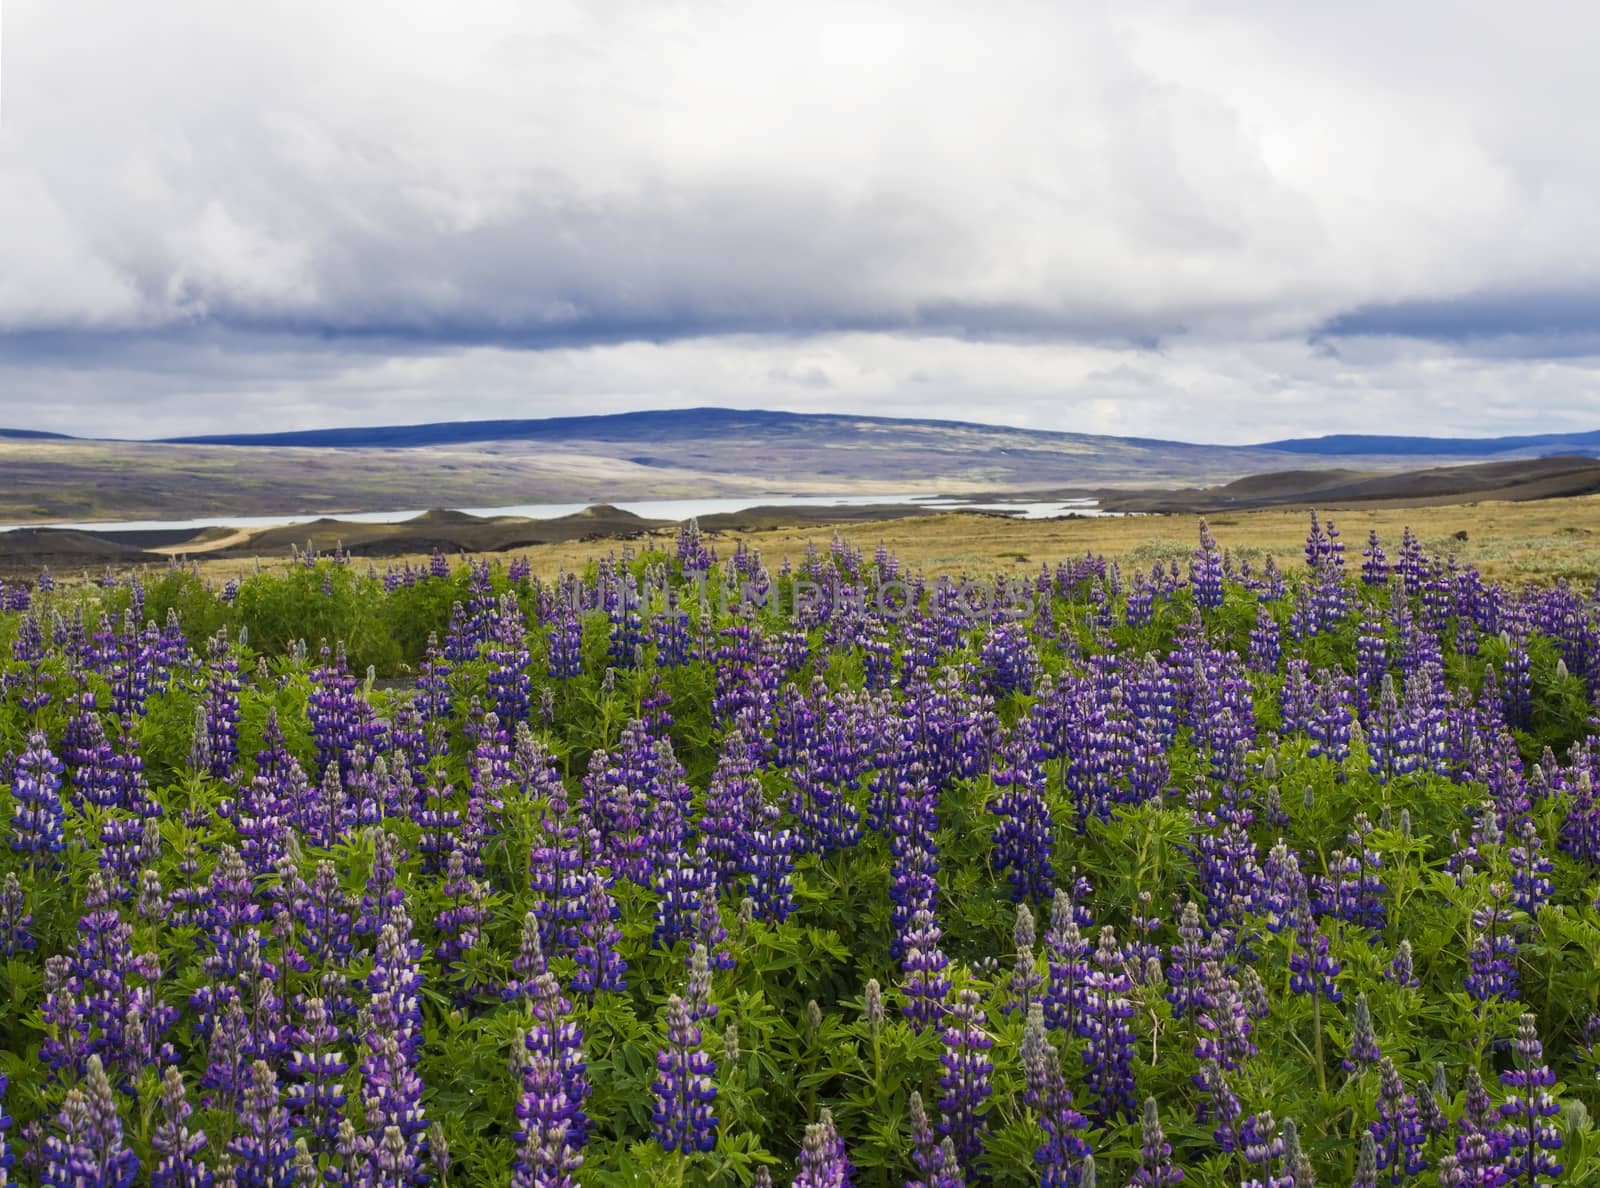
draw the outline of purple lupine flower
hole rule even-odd
[[[602,878],[592,874],[589,879],[586,900],[586,915],[580,927],[582,941],[575,954],[577,966],[572,982],[573,989],[587,995],[592,1003],[599,993],[626,989],[626,963],[619,950],[621,934],[615,923],[619,913]]]
[[[984,674],[987,688],[998,696],[1016,692],[1030,694],[1041,671],[1036,651],[1023,625],[1015,621],[998,624],[984,639],[979,648],[979,665]]]
[[[684,996],[691,1021],[699,1023],[715,1017],[717,1013],[717,1005],[711,1001],[711,967],[705,945],[696,944],[690,957],[688,979]]]
[[[1258,1050],[1250,1037],[1253,1027],[1250,1008],[1238,982],[1225,974],[1216,962],[1208,962],[1204,967],[1205,992],[1210,1005],[1195,1017],[1201,1029],[1195,1051],[1197,1059],[1216,1062],[1225,1071],[1235,1071]]]
[[[1043,1005],[1034,1002],[1029,1008],[1024,1029],[1022,1053],[1026,1087],[1024,1101],[1034,1112],[1047,1141],[1035,1150],[1035,1162],[1040,1171],[1042,1188],[1078,1188],[1081,1160],[1090,1150],[1079,1134],[1085,1125],[1085,1118],[1074,1107],[1071,1093],[1062,1074],[1059,1055],[1047,1036]]]
[[[1083,1051],[1087,1084],[1095,1095],[1094,1114],[1102,1121],[1131,1114],[1136,1100],[1132,1065],[1134,1036],[1128,1021],[1135,1015],[1132,999],[1133,982],[1125,970],[1123,956],[1110,927],[1101,930],[1091,970],[1085,980],[1083,1002],[1083,1031],[1087,1042]]]
[[[1075,1031],[1080,1028],[1084,1007],[1084,986],[1088,975],[1087,942],[1082,938],[1071,897],[1065,889],[1058,889],[1052,901],[1050,922],[1045,938],[1049,977],[1043,1000],[1046,1020],[1051,1027]]]
[[[1155,588],[1145,577],[1142,571],[1136,571],[1125,601],[1124,622],[1130,629],[1148,626],[1154,619]]]
[[[242,1097],[246,1083],[251,1039],[249,1021],[236,993],[224,999],[221,1009],[216,1011],[209,1030],[207,1066],[200,1079],[203,1107],[232,1112]]]
[[[1561,826],[1561,848],[1576,857],[1595,865],[1600,865],[1600,801],[1596,798],[1593,778],[1588,770],[1578,772],[1576,784],[1572,791],[1570,805]]]
[[[1317,926],[1302,889],[1302,898],[1297,908],[1297,924],[1295,934],[1295,945],[1288,960],[1291,972],[1290,987],[1293,993],[1319,995],[1331,1004],[1338,1004],[1343,996],[1336,986],[1336,979],[1341,971],[1341,964],[1329,956],[1329,941],[1327,935]]]
[[[688,1154],[711,1151],[715,1147],[717,1118],[712,1107],[718,1092],[713,1079],[716,1067],[710,1056],[700,1049],[701,1029],[690,1018],[687,1003],[677,995],[671,995],[665,1013],[665,1043],[657,1055],[658,1076],[652,1087],[656,1102],[652,1117],[656,1141],[667,1151]]]
[[[1255,671],[1269,673],[1276,672],[1282,655],[1281,634],[1276,621],[1265,603],[1257,607],[1256,622],[1250,633],[1248,645],[1249,667]]]
[[[425,1175],[418,1157],[408,1145],[401,1126],[386,1124],[379,1139],[371,1151],[365,1176],[361,1182],[376,1188],[407,1188],[411,1185],[423,1181]]]
[[[1383,929],[1387,916],[1383,898],[1387,891],[1382,878],[1383,860],[1367,843],[1373,828],[1365,813],[1358,813],[1346,837],[1347,849],[1333,851],[1329,858],[1327,876],[1313,880],[1316,900],[1312,907],[1320,914],[1329,914],[1375,931]]]
[[[420,830],[418,847],[424,858],[424,868],[431,873],[442,870],[451,851],[459,848],[464,814],[455,806],[456,788],[449,782],[442,764],[430,763],[426,769],[420,805],[414,818]],[[536,841],[534,850],[530,857],[531,877],[537,881],[543,852]]]
[[[1363,563],[1361,569],[1362,582],[1369,586],[1383,586],[1389,583],[1389,567],[1386,555],[1381,545],[1376,529],[1370,529],[1367,546],[1362,550]]]
[[[11,776],[12,796],[11,849],[32,855],[35,862],[64,848],[63,813],[60,792],[64,765],[50,750],[43,732],[35,731],[29,735],[26,749],[18,758]]]
[[[1489,1144],[1489,1156],[1497,1161],[1509,1149],[1501,1125],[1501,1121],[1475,1064],[1468,1064],[1464,1087],[1464,1108],[1457,1120],[1459,1132],[1457,1146],[1463,1169],[1473,1175],[1479,1163],[1466,1149],[1462,1139],[1471,1135],[1483,1136]]]
[[[238,758],[238,729],[240,718],[239,695],[242,689],[237,658],[231,650],[225,626],[207,644],[207,681],[200,711],[203,716],[205,745],[208,759],[205,773],[227,782],[233,778]]]
[[[203,1159],[207,1146],[204,1130],[190,1131],[187,1122],[193,1111],[188,1101],[180,1069],[168,1064],[163,1073],[159,1101],[160,1118],[152,1137],[152,1149],[157,1161],[152,1173],[152,1188],[210,1188],[213,1178]]]
[[[648,825],[652,815],[651,796],[659,784],[657,741],[650,737],[642,721],[629,721],[614,751],[598,748],[592,753],[583,784],[583,810],[599,835],[600,846],[608,865],[617,875],[642,886],[648,885],[654,864],[649,848]]]
[[[29,614],[19,624],[16,638],[12,641],[12,654],[14,659],[27,667],[26,675],[17,682],[20,686],[19,707],[25,713],[37,716],[52,700],[52,693],[47,689],[43,666],[47,653],[41,625],[37,616]],[[5,609],[4,584],[0,582],[0,610]]]
[[[1540,839],[1534,821],[1524,818],[1516,829],[1518,843],[1507,848],[1507,857],[1511,872],[1512,902],[1516,908],[1536,917],[1540,907],[1548,901],[1554,887],[1549,876],[1553,866],[1540,852]]]
[[[547,673],[552,680],[567,680],[581,675],[582,665],[583,622],[574,606],[564,600],[560,604],[555,619],[550,621],[547,649]]]
[[[1238,1128],[1238,1149],[1249,1171],[1243,1183],[1248,1188],[1264,1188],[1276,1182],[1270,1174],[1272,1161],[1282,1159],[1284,1143],[1277,1133],[1275,1119],[1269,1110],[1245,1117]]]
[[[548,965],[541,939],[540,918],[535,911],[525,913],[520,934],[518,955],[512,959],[512,977],[507,981],[501,996],[508,1001],[520,998],[530,1001],[533,995],[535,978],[547,971]]]
[[[1182,909],[1177,930],[1178,942],[1169,949],[1166,971],[1170,987],[1165,995],[1172,1006],[1174,1018],[1190,1017],[1210,1007],[1210,1001],[1206,993],[1204,968],[1207,962],[1217,960],[1221,955],[1219,947],[1214,940],[1207,940],[1198,906],[1191,899]]]
[[[323,997],[312,997],[305,1002],[302,1022],[292,1033],[292,1047],[286,1071],[289,1082],[285,1098],[293,1123],[307,1131],[309,1141],[319,1153],[331,1147],[337,1133],[339,1118],[347,1097],[344,1079],[351,1066],[338,1046],[343,1032],[333,1021]]]
[[[484,905],[489,889],[488,884],[467,874],[465,857],[459,848],[451,851],[442,892],[447,898],[446,907],[435,916],[434,926],[439,935],[435,953],[445,979],[455,984],[456,997],[463,1000],[469,997],[474,989],[471,971],[465,967],[465,959],[479,944],[481,924],[488,914]]]
[[[205,954],[202,964],[209,980],[191,995],[191,1002],[199,1012],[202,1030],[210,1026],[220,1004],[237,995],[239,985],[254,974],[248,959],[252,940],[259,941],[256,929],[263,919],[262,907],[257,901],[253,882],[239,852],[225,843],[212,872],[204,902],[202,923]]]
[[[1282,1124],[1281,1139],[1280,1175],[1274,1180],[1269,1179],[1263,1188],[1315,1188],[1315,1175],[1309,1159],[1304,1153],[1299,1139],[1297,1126],[1293,1118],[1286,1118]]]
[[[707,853],[714,865],[718,882],[730,885],[744,872],[749,859],[752,836],[762,819],[763,791],[755,767],[756,753],[737,731],[724,740],[716,768],[708,787],[700,820],[700,827]]]
[[[90,1055],[83,1085],[69,1090],[57,1119],[57,1132],[46,1139],[43,1154],[42,1182],[54,1188],[127,1188],[134,1183],[140,1164],[134,1152],[124,1144],[123,1129],[112,1087],[98,1057]]]
[[[1460,1176],[1460,1183],[1477,1188],[1499,1188],[1509,1182],[1509,1177],[1501,1162],[1501,1154],[1489,1136],[1480,1132],[1474,1132],[1459,1137],[1455,1156],[1459,1169],[1456,1174]],[[1441,1176],[1443,1170],[1441,1159]]]
[[[1336,765],[1344,763],[1349,758],[1354,717],[1352,684],[1342,670],[1322,669],[1316,683],[1312,715],[1307,727],[1311,740],[1310,755],[1328,757]]]
[[[723,925],[717,886],[714,879],[707,879],[701,888],[699,902],[695,917],[694,947],[690,959],[692,964],[700,950],[706,950],[711,968],[724,971],[733,969],[736,964],[732,955],[724,945],[728,938],[728,931]]]
[[[299,927],[298,935],[305,948],[308,968],[319,971],[343,965],[353,951],[353,900],[343,889],[336,865],[329,858],[317,861],[310,883],[300,882],[291,889],[288,907]],[[338,1004],[329,1001],[328,1007],[333,1011]]]
[[[1279,934],[1287,927],[1298,922],[1299,908],[1307,890],[1307,884],[1300,867],[1298,855],[1280,838],[1269,852],[1262,869],[1263,880],[1254,906],[1264,917],[1269,932]]]
[[[1501,1074],[1501,1082],[1511,1092],[1500,1108],[1508,1148],[1507,1175],[1527,1188],[1541,1188],[1563,1172],[1563,1168],[1553,1155],[1562,1149],[1561,1129],[1549,1120],[1559,1115],[1560,1107],[1548,1090],[1556,1083],[1555,1075],[1544,1061],[1534,1014],[1523,1014],[1520,1018],[1516,1037],[1512,1044],[1515,1066]]]
[[[1373,1028],[1370,1011],[1366,996],[1359,993],[1352,1014],[1352,1034],[1349,1053],[1342,1063],[1346,1071],[1363,1072],[1381,1060],[1382,1054]]]
[[[851,1167],[843,1140],[838,1134],[830,1110],[823,1108],[818,1121],[807,1126],[799,1157],[797,1174],[793,1182],[794,1188],[849,1188],[852,1182]]]
[[[227,1147],[236,1160],[236,1183],[242,1188],[279,1188],[290,1183],[293,1158],[293,1139],[289,1115],[280,1101],[276,1074],[265,1061],[256,1060],[251,1067],[240,1117],[240,1131]]]
[[[800,827],[798,835],[807,849],[824,855],[853,845],[860,835],[859,812],[847,795],[847,784],[854,783],[856,761],[854,757],[836,755],[832,744],[825,735],[816,749],[804,752],[792,772],[793,789],[791,809]],[[847,730],[853,725],[848,720],[835,725]]]
[[[507,593],[500,599],[493,617],[485,654],[490,666],[487,681],[489,702],[501,722],[509,724],[525,724],[531,709],[531,678],[527,670],[531,657],[528,649],[526,624],[515,594]]]
[[[1366,732],[1369,754],[1369,771],[1385,783],[1416,770],[1421,764],[1423,744],[1419,723],[1409,711],[1401,707],[1396,697],[1392,674],[1383,673],[1378,702],[1367,721]]]
[[[1223,584],[1223,566],[1221,552],[1206,522],[1203,518],[1200,523],[1200,543],[1190,563],[1190,587],[1196,606],[1207,609],[1214,609],[1222,605],[1224,595]]]
[[[993,833],[994,865],[1006,873],[1015,900],[1042,900],[1053,884],[1053,829],[1047,800],[1045,772],[1033,757],[1034,746],[1024,718],[1013,737],[1007,742],[992,773],[993,783],[1001,790],[989,807],[1000,820]]]
[[[1033,913],[1025,902],[1016,905],[1013,935],[1015,958],[1008,982],[1009,997],[1002,1009],[1004,1013],[1020,1012],[1026,1020],[1046,981],[1038,969],[1035,948],[1035,927]]]
[[[1378,1165],[1376,1144],[1370,1131],[1364,1131],[1361,1136],[1355,1172],[1352,1182],[1352,1188],[1377,1188]]]
[[[1379,1170],[1388,1169],[1390,1183],[1396,1185],[1420,1172],[1426,1165],[1422,1150],[1427,1138],[1414,1095],[1407,1093],[1392,1060],[1385,1055],[1380,1061],[1379,1118],[1368,1127],[1376,1145]]]
[[[403,905],[396,905],[391,911],[389,920],[379,932],[373,968],[366,979],[366,986],[373,999],[372,1009],[373,1025],[378,1032],[391,1035],[400,1043],[408,1058],[414,1057],[420,1049],[422,1040],[422,1022],[420,999],[423,979],[420,968],[422,945],[412,937],[410,919]]]
[[[149,1001],[149,995],[139,995],[141,974],[150,967],[137,961],[130,945],[134,931],[111,903],[99,871],[90,874],[85,899],[85,912],[78,924],[78,939],[74,952],[74,973],[79,992],[80,1018],[93,1031],[89,1050],[101,1054],[122,1077],[132,1078],[153,1053],[143,1053],[126,1042],[130,1012],[138,1001],[157,1008],[151,1023],[164,1031],[175,1013]]]
[[[349,672],[343,642],[333,652],[325,639],[321,646],[321,662],[311,673],[312,687],[307,706],[307,713],[316,749],[318,771],[325,773],[330,765],[340,766],[343,777],[350,752],[361,734],[362,711],[371,709],[358,697],[356,678]]]
[[[568,1144],[565,1124],[558,1124],[548,1130],[529,1129],[523,1132],[523,1139],[514,1162],[510,1183],[513,1188],[577,1188],[578,1182],[571,1173],[581,1167],[582,1154],[573,1150]]]
[[[993,1066],[987,1055],[993,1042],[983,1029],[987,1020],[976,991],[964,988],[946,1014],[941,1059],[940,1134],[952,1140],[959,1163],[969,1173],[975,1172],[983,1153],[986,1104],[992,1090],[991,1077]]]
[[[427,1122],[421,1100],[423,1086],[396,1036],[375,1030],[366,1037],[368,1052],[362,1060],[364,1110],[369,1131],[393,1130],[400,1138],[400,1148],[385,1155],[380,1151],[373,1152],[371,1162],[376,1165],[381,1155],[390,1165],[382,1171],[402,1178],[385,1182],[405,1183],[419,1173],[425,1151]],[[378,1014],[378,1004],[375,1000],[373,1014]]]
[[[920,1092],[913,1090],[909,1100],[909,1112],[912,1140],[912,1162],[920,1177],[906,1182],[906,1188],[965,1188],[965,1179],[955,1153],[953,1145],[948,1138],[939,1143],[929,1122]]]
[[[140,982],[130,984],[126,1014],[121,1023],[118,1040],[122,1060],[127,1068],[139,1068],[173,1059],[173,1045],[164,1038],[179,1015],[178,1009],[164,1002],[159,991],[161,972],[158,956],[151,951],[136,956],[129,962],[129,970]]]
[[[940,947],[942,933],[932,912],[925,909],[915,912],[905,939],[901,964],[904,976],[902,1012],[917,1032],[925,1030],[943,1016],[951,982],[944,972],[950,963]]]
[[[1232,1153],[1240,1147],[1242,1135],[1241,1124],[1243,1116],[1242,1105],[1228,1084],[1225,1073],[1215,1061],[1206,1061],[1192,1079],[1206,1097],[1197,1111],[1197,1121],[1214,1120],[1213,1138],[1224,1153]]]
[[[422,1041],[419,993],[422,979],[420,971],[421,945],[410,937],[410,922],[403,906],[396,906],[379,934],[374,967],[366,982],[371,994],[369,1013],[370,1029],[364,1038],[367,1050],[362,1059],[363,1099],[369,1132],[381,1132],[383,1127],[396,1126],[404,1141],[404,1161],[409,1168],[420,1168],[425,1151],[427,1122],[421,1102],[423,1084],[414,1066]]]
[[[1356,642],[1356,670],[1355,691],[1358,710],[1365,716],[1372,707],[1373,690],[1381,688],[1384,677],[1388,676],[1392,682],[1392,675],[1388,673],[1388,640],[1383,619],[1375,613],[1363,618],[1357,631]]]
[[[1448,1101],[1450,1097],[1445,1069],[1443,1062],[1436,1062],[1432,1085],[1419,1085],[1417,1093],[1419,1119],[1430,1138],[1447,1133],[1450,1124],[1439,1103],[1441,1099]]]
[[[918,770],[908,770],[906,778],[895,780],[884,818],[884,827],[892,857],[890,871],[891,925],[891,950],[896,956],[904,953],[909,924],[919,911],[936,911],[938,895],[938,860],[933,836],[938,824],[936,810],[937,796],[925,774]]]
[[[654,864],[653,882],[657,897],[655,926],[652,937],[652,945],[669,949],[680,941],[690,939],[696,932],[696,915],[701,905],[703,889],[709,886],[715,891],[714,875],[701,851],[689,856],[680,850],[667,859]]]
[[[74,972],[74,961],[69,955],[48,955],[45,960],[44,997],[40,1010],[47,1031],[39,1055],[58,1077],[67,1069],[75,1070],[80,1067],[88,1050],[90,1034],[90,1023],[78,997],[83,986]]]
[[[237,802],[231,811],[235,830],[240,838],[240,851],[247,867],[253,875],[261,876],[271,872],[284,853],[290,831],[291,806],[284,791],[296,787],[293,778],[286,771],[284,776],[276,779],[258,775],[244,784]]]
[[[554,975],[547,972],[535,977],[531,1005],[535,1023],[523,1038],[522,1095],[516,1107],[519,1150],[516,1171],[530,1183],[544,1183],[547,1178],[575,1171],[581,1164],[589,1124],[584,1108],[588,1093],[582,1029],[571,1018],[572,1003],[563,996]]]
[[[397,868],[400,844],[394,835],[383,829],[374,829],[371,834],[373,856],[364,894],[361,899],[360,911],[354,922],[354,929],[357,934],[376,935],[389,920],[393,911],[404,904],[405,893],[400,883]]]
[[[1141,1144],[1139,1165],[1129,1182],[1136,1188],[1167,1188],[1180,1182],[1184,1177],[1183,1171],[1172,1164],[1171,1145],[1166,1141],[1160,1121],[1157,1103],[1154,1097],[1146,1097],[1141,1122]]]
[[[1506,724],[1514,727],[1527,728],[1532,716],[1532,694],[1531,661],[1525,638],[1512,636],[1508,633],[1502,636],[1507,650],[1506,659],[1500,673],[1500,693]]]
[[[1412,948],[1409,940],[1401,939],[1394,956],[1385,968],[1384,977],[1400,987],[1415,988],[1420,984],[1414,973]]]
[[[1518,979],[1516,966],[1517,944],[1513,931],[1510,912],[1506,906],[1507,888],[1502,884],[1491,884],[1489,902],[1475,909],[1472,915],[1474,934],[1468,953],[1469,970],[1463,982],[1468,994],[1481,1002],[1497,997],[1510,1000],[1519,998]]]
[[[34,950],[38,942],[33,934],[33,915],[27,908],[26,896],[15,872],[7,872],[0,889],[0,953],[7,957]]]
[[[102,820],[99,832],[100,848],[97,863],[107,882],[109,892],[114,898],[124,901],[131,899],[137,887],[141,868],[151,863],[159,856],[160,836],[156,810],[146,815],[110,815]]]
[[[1206,812],[1196,824],[1192,843],[1197,862],[1197,876],[1207,904],[1207,916],[1214,925],[1238,921],[1244,908],[1257,897],[1263,878],[1257,862],[1255,846],[1244,825],[1233,821],[1218,821],[1214,813]]]
[[[750,893],[757,913],[761,918],[776,924],[783,924],[793,910],[793,880],[794,858],[799,842],[791,830],[781,825],[782,813],[777,805],[765,804],[761,806],[759,826],[753,831],[744,869],[750,880]]]

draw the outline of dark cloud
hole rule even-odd
[[[1532,290],[1370,304],[1332,318],[1316,332],[1320,337],[1381,336],[1420,339],[1498,354],[1521,354],[1527,357],[1600,354],[1600,291],[1573,292]]]

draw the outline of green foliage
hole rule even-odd
[[[1559,848],[1574,789],[1562,787],[1528,813],[1553,867],[1551,906],[1514,916],[1519,1000],[1481,1002],[1462,990],[1477,921],[1511,875],[1510,839],[1484,844],[1472,870],[1454,863],[1490,790],[1481,782],[1421,770],[1381,784],[1359,742],[1345,761],[1314,754],[1305,735],[1283,731],[1281,671],[1249,673],[1254,737],[1235,796],[1257,856],[1281,840],[1303,856],[1308,876],[1327,877],[1361,817],[1374,825],[1364,844],[1380,860],[1385,915],[1379,927],[1324,921],[1345,1001],[1316,1003],[1288,989],[1295,930],[1275,928],[1260,903],[1241,907],[1229,972],[1260,976],[1273,1009],[1252,1023],[1256,1052],[1230,1082],[1246,1110],[1296,1118],[1304,1146],[1324,1184],[1349,1181],[1356,1138],[1375,1115],[1377,1073],[1344,1069],[1356,994],[1366,994],[1381,1047],[1413,1089],[1445,1062],[1457,1118],[1468,1066],[1495,1087],[1519,1013],[1532,1011],[1565,1100],[1600,1113],[1600,1070],[1588,1021],[1600,1012],[1600,930],[1595,867]],[[578,1000],[594,1124],[581,1183],[750,1185],[761,1168],[789,1176],[805,1126],[830,1109],[862,1185],[901,1184],[910,1176],[910,1095],[919,1092],[937,1118],[942,1046],[937,1029],[917,1033],[903,1016],[890,893],[892,846],[870,829],[855,846],[798,861],[795,914],[782,924],[742,917],[733,893],[720,905],[734,967],[715,973],[703,1047],[717,1062],[718,1147],[707,1156],[669,1156],[649,1139],[664,1003],[685,986],[687,949],[652,947],[657,895],[619,880],[614,888],[629,967],[627,991]],[[241,844],[238,800],[274,718],[291,753],[318,784],[310,712],[319,647],[343,645],[353,674],[385,682],[411,675],[469,595],[466,573],[387,589],[378,577],[329,560],[245,579],[230,601],[186,572],[167,573],[143,589],[145,619],[179,618],[196,654],[126,723],[114,718],[109,673],[53,656],[38,669],[5,659],[0,751],[14,756],[37,728],[60,750],[71,692],[91,692],[119,749],[137,748],[158,816],[159,847],[142,864],[167,893],[197,894],[214,875],[223,846]],[[520,772],[498,784],[481,849],[484,917],[476,947],[449,972],[436,953],[451,900],[414,817],[395,812],[379,823],[401,842],[400,881],[424,951],[422,1075],[428,1116],[442,1125],[460,1185],[509,1181],[520,1084],[510,1061],[529,1008],[501,997],[526,915],[536,904],[528,866],[551,806]],[[1039,1119],[1025,1101],[1021,1013],[1007,1013],[1015,904],[994,857],[996,783],[986,770],[940,788],[938,915],[955,985],[981,994],[995,1063],[988,1116],[988,1175],[996,1186],[1033,1184]],[[1131,940],[1135,915],[1159,915],[1165,942],[1185,903],[1205,896],[1199,839],[1224,805],[1211,756],[1187,720],[1170,750],[1168,795],[1080,819],[1067,761],[1042,763],[1057,885],[1087,879],[1094,924]],[[707,659],[659,670],[649,647],[638,658],[614,656],[606,613],[584,614],[581,676],[546,677],[547,629],[531,619],[537,592],[493,572],[493,592],[515,591],[532,624],[527,637],[535,711],[521,726],[557,766],[574,801],[593,757],[614,747],[659,680],[674,720],[670,740],[701,812],[726,732],[713,713],[718,672]],[[46,1017],[43,956],[74,951],[89,880],[116,812],[81,802],[65,789],[67,847],[58,855],[4,854],[0,867],[24,888],[35,948],[0,962],[0,1068],[11,1081],[5,1104],[21,1126],[54,1118],[69,1085],[40,1059],[56,1028]],[[1159,982],[1134,990],[1135,1071],[1140,1095],[1154,1094],[1189,1188],[1222,1188],[1241,1180],[1240,1159],[1218,1153],[1202,1106],[1197,1020],[1176,1016]],[[1096,654],[1164,655],[1193,614],[1187,593],[1158,602],[1154,622],[1130,629],[1083,587],[1042,598],[1032,619],[1041,667],[1055,679],[1080,679]],[[1585,742],[1595,713],[1583,676],[1562,672],[1556,641],[1531,637],[1532,713],[1514,737],[1526,763]],[[209,695],[204,639],[226,629],[246,682],[239,706],[240,777],[230,784],[193,769],[194,728]],[[163,998],[180,1007],[207,984],[211,946],[195,923],[141,912],[131,893],[119,905],[135,952],[159,954]],[[447,805],[464,812],[478,769],[464,707],[493,694],[488,660],[456,662],[450,684],[458,711],[426,773]],[[770,695],[785,700],[810,687],[859,690],[867,679],[860,644],[812,625],[809,656]],[[782,576],[768,604],[730,612],[715,597],[689,607],[693,635],[754,623],[771,641],[789,629],[795,578]],[[1386,614],[1390,592],[1360,590],[1340,629],[1292,645],[1316,669],[1354,670],[1360,617]],[[368,829],[324,853],[300,838],[286,860],[302,878],[328,858],[350,897],[366,894],[375,851]],[[1106,1184],[1126,1183],[1140,1155],[1137,1121],[1120,1118],[1087,1133]],[[1204,623],[1211,646],[1245,652],[1261,604],[1237,585]],[[1487,633],[1474,653],[1444,649],[1447,683],[1476,696],[1507,647]],[[157,1083],[151,1067],[121,1094],[130,1140],[148,1167]],[[1593,1124],[1574,1113],[1562,1122],[1568,1185],[1600,1183]],[[169,1039],[191,1089],[207,1067],[207,1047],[188,1008]],[[122,588],[95,593],[57,591],[53,609],[120,615],[134,599]],[[968,624],[944,660],[945,670],[973,684],[984,623]],[[1053,1035],[1079,1106],[1087,1104],[1083,1036]],[[991,709],[1011,729],[1034,705],[1038,692],[1001,692]],[[391,726],[409,690],[366,686],[361,694]],[[199,1112],[216,1158],[237,1122],[219,1106]],[[760,772],[767,801],[788,807],[793,773],[777,766]],[[372,938],[362,933],[343,973],[356,988],[373,967]],[[1398,985],[1385,971],[1407,941],[1419,986]],[[31,679],[54,692],[43,709],[23,711],[18,692]],[[256,873],[260,902],[282,898],[282,869]],[[306,970],[278,969],[290,1000],[313,987]],[[838,791],[860,811],[874,794],[866,775]],[[885,991],[887,1016],[874,1022],[865,1005],[869,978]],[[636,579],[674,563],[651,553],[627,560]],[[9,656],[20,616],[0,615],[0,656]],[[10,767],[0,769],[0,820],[14,810]],[[565,987],[576,966],[564,951],[550,965]],[[1287,633],[1288,606],[1268,607]],[[1042,934],[1050,905],[1032,904]]]

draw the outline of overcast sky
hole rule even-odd
[[[0,425],[133,436],[718,405],[954,417],[1072,430],[1236,442],[1323,432],[1494,433],[1600,428],[1600,5],[1569,1],[989,0],[985,3],[729,0],[272,0],[6,0],[0,121]]]

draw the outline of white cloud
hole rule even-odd
[[[85,429],[114,420],[184,429],[370,421],[381,384],[397,420],[498,414],[506,402],[560,401],[569,375],[585,400],[916,409],[942,384],[941,409],[1039,425],[1147,431],[1149,408],[1177,409],[1170,435],[1241,439],[1259,427],[1385,429],[1414,409],[1417,428],[1484,429],[1516,395],[1522,428],[1593,414],[1593,352],[1552,345],[1552,355],[1400,342],[1374,349],[1346,341],[1338,359],[1305,344],[1314,329],[1354,309],[1500,293],[1594,293],[1600,258],[1600,82],[1584,54],[1600,37],[1600,11],[1562,2],[1269,5],[1246,0],[1002,0],[992,5],[876,0],[659,0],[655,3],[389,0],[220,5],[199,0],[10,0],[7,12],[0,191],[0,420]],[[19,401],[47,373],[68,402],[50,412]],[[221,384],[233,397],[226,406],[184,402]],[[1163,341],[1159,355],[1124,344]]]

